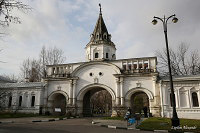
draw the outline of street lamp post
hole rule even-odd
[[[166,44],[167,58],[168,62],[169,76],[170,82],[171,96],[173,111],[173,116],[171,120],[172,122],[172,126],[175,127],[180,126],[180,121],[177,115],[176,108],[175,97],[173,84],[172,77],[171,69],[170,60],[169,50],[168,45],[167,30],[167,23],[169,19],[173,17],[172,22],[175,23],[179,20],[175,17],[175,15],[176,14],[172,15],[166,18],[164,15],[164,18],[155,17],[154,15],[154,20],[152,21],[153,25],[156,25],[157,24],[157,20],[158,20],[162,21],[163,25],[165,38]]]

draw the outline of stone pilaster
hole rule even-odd
[[[76,104],[76,86],[77,82],[74,78],[73,83],[73,91],[72,89],[73,93],[72,95],[73,103],[72,105],[75,106]]]
[[[120,77],[120,93],[121,105],[123,108],[124,104],[124,96],[123,83],[123,77]]]
[[[70,84],[69,93],[69,105],[72,105],[73,101],[73,80],[70,80]]]
[[[116,106],[118,106],[120,105],[120,79],[118,78],[116,78],[116,104],[115,102]]]

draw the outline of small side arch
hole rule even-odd
[[[48,96],[48,100],[53,100],[55,95],[57,94],[61,94],[65,96],[67,102],[69,99],[69,97],[67,93],[61,90],[57,90],[59,91],[54,91]]]
[[[142,92],[146,93],[149,99],[152,100],[153,100],[153,96],[152,92],[145,88],[140,88],[142,87],[138,88],[133,88],[126,93],[125,98],[126,100],[130,100],[130,99],[132,95],[133,94],[137,92]]]

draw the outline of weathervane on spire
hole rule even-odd
[[[101,4],[99,2],[100,11],[100,15],[102,13],[101,8]]]

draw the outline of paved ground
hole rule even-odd
[[[127,121],[121,120],[104,120],[96,118],[96,120],[94,117],[93,122],[95,125],[100,125],[98,126],[103,125],[116,126],[116,127],[123,128],[135,129],[135,124],[131,125],[128,126]]]
[[[1,123],[0,126],[0,133],[37,133],[62,133],[106,133],[131,133],[144,132],[148,133],[148,131],[126,130],[120,129],[113,129],[102,127],[95,125],[93,125],[91,124],[92,120],[91,118],[80,118],[63,120],[59,121],[45,122],[34,122],[33,124],[32,120],[38,120],[42,118],[17,118],[15,119],[1,119],[1,121],[10,121],[12,120],[16,122],[12,123]],[[50,118],[46,118],[44,119],[48,119]]]

